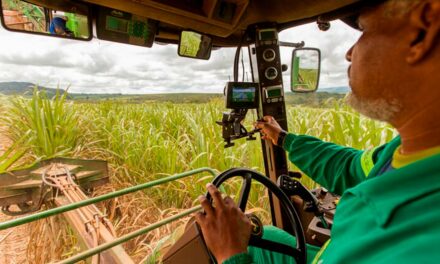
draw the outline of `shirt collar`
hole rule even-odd
[[[393,155],[392,162],[392,167],[395,168],[400,168],[408,165],[419,160],[435,155],[440,153],[440,146],[435,147],[431,148],[425,150],[410,154],[401,154],[401,146],[399,146],[395,151]]]
[[[397,136],[387,144],[386,144],[385,148],[381,150],[381,155],[380,153],[381,158],[375,162],[374,166],[370,172],[368,178],[370,179],[376,177],[384,166],[389,162],[392,157],[394,152],[401,144],[401,140],[400,136]]]

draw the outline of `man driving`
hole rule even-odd
[[[74,37],[74,33],[66,26],[67,20],[61,17],[54,17],[50,24],[49,29],[50,34],[55,35],[71,37]]]
[[[267,116],[255,125],[262,129],[263,138],[283,147],[288,153],[289,160],[322,186],[334,193],[342,195],[333,224],[331,238],[318,252],[309,246],[307,263],[437,263],[440,259],[440,159],[440,76],[437,72],[440,66],[440,0],[389,0],[373,5],[367,3],[359,12],[356,20],[358,29],[362,31],[361,37],[346,54],[346,58],[351,64],[348,73],[351,91],[347,98],[347,103],[364,115],[391,124],[400,135],[388,143],[371,150],[363,151],[336,145],[305,135],[297,135],[285,132],[272,117]],[[205,242],[219,263],[295,263],[294,259],[268,250],[256,250],[248,245],[250,234],[250,222],[230,197],[223,198],[218,190],[212,185],[208,185],[208,191],[213,196],[214,208],[204,196],[199,198],[205,213],[197,213],[196,219],[202,230]],[[287,241],[295,240],[282,230],[273,228],[271,232],[279,232],[274,236]]]

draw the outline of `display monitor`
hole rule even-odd
[[[258,108],[259,102],[259,83],[241,82],[228,82],[226,89],[226,107],[230,109],[253,109]]]
[[[277,34],[277,33],[276,29],[263,29],[259,31],[259,40],[262,41],[269,41],[276,40],[278,39]]]
[[[105,40],[146,47],[152,47],[157,30],[157,21],[153,20],[133,14],[117,10],[104,7],[98,7],[98,17],[96,26],[98,39]]]
[[[266,99],[269,99],[283,97],[284,93],[283,92],[283,86],[281,85],[274,85],[276,86],[271,86],[263,88],[264,92],[265,90],[265,95]]]

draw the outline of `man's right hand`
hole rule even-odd
[[[280,133],[283,129],[281,127],[277,122],[272,116],[264,116],[262,121],[258,121],[255,123],[255,127],[261,129],[262,135],[263,133],[262,139],[269,140],[275,145],[277,145],[278,138]]]
[[[214,208],[204,195],[198,198],[205,213],[198,212],[195,217],[197,222],[201,228],[206,244],[216,259],[218,263],[223,263],[224,261],[237,254],[246,253],[251,233],[251,224],[249,219],[234,202],[229,196],[223,199],[221,194],[217,188],[210,183],[207,186],[208,191],[212,196],[215,207]]]

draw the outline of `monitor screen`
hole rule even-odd
[[[267,91],[267,97],[269,98],[280,97],[282,96],[282,92],[281,88],[277,89],[271,89]]]
[[[258,83],[246,82],[228,82],[226,88],[226,107],[230,109],[253,109],[258,108],[259,104],[259,92],[260,92]]]
[[[98,39],[99,39],[146,47],[152,47],[157,30],[157,21],[154,21],[148,18],[117,10],[104,7],[98,7],[98,16],[96,24],[97,34]]]
[[[276,32],[275,30],[261,30],[260,33],[260,40],[262,41],[271,40],[275,40],[277,39]]]
[[[129,21],[128,20],[119,18],[112,16],[107,15],[106,18],[106,29],[110,31],[118,32],[123,33],[128,33],[128,25]]]
[[[232,101],[235,102],[240,102],[251,103],[255,101],[256,93],[256,88],[254,87],[249,87],[245,88],[241,87],[234,87],[232,91]]]

